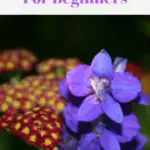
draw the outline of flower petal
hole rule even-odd
[[[72,95],[67,86],[66,80],[63,80],[59,82],[59,91],[60,93],[65,99],[66,100],[70,102],[74,105],[78,107],[80,104],[81,106],[82,100],[83,102],[84,97],[76,97],[73,95]]]
[[[110,131],[106,130],[105,130],[101,133],[100,142],[100,143],[103,148],[103,149],[108,150],[120,150],[120,146],[116,138]]]
[[[67,100],[68,100],[69,92],[69,90],[67,86],[66,80],[63,80],[59,82],[59,91],[62,96]]]
[[[101,106],[101,102],[99,101],[97,101],[97,99],[95,95],[91,95],[87,97],[83,102],[79,108],[78,114],[77,115],[79,120],[82,121],[88,122],[92,121],[96,119],[101,115],[103,114],[103,111]]]
[[[64,109],[64,115],[65,121],[67,125],[72,131],[77,132],[78,132],[79,120],[78,122],[77,116],[78,108],[73,106],[72,104],[68,103],[66,107]]]
[[[115,72],[124,72],[126,68],[127,62],[128,60],[124,58],[120,57],[116,57],[113,65],[114,65],[114,68]]]
[[[81,139],[80,144],[78,150],[101,150],[100,144],[98,139],[94,133],[87,133],[89,134],[85,134]]]
[[[72,149],[73,150],[77,150],[77,149],[79,142],[77,139],[72,136],[71,135],[68,131],[65,125],[63,127],[63,134],[61,143],[59,144],[60,150],[68,150]]]
[[[136,149],[137,150],[142,150],[148,141],[148,140],[143,134],[139,133],[136,138],[137,142],[138,140],[138,145]]]
[[[139,93],[141,90],[141,85],[138,79],[129,73],[127,72],[121,73],[117,72],[116,71],[113,79],[111,83],[111,88],[110,86],[112,94],[115,99],[116,100],[123,103],[129,102],[137,97]]]
[[[126,143],[131,141],[132,140],[128,137],[122,136],[117,134],[113,134],[115,135],[117,140],[118,140],[118,142],[122,143]]]
[[[92,61],[91,65],[93,74],[96,76],[100,77],[101,78],[106,78],[111,80],[113,77],[113,70],[112,61],[109,55],[105,50],[101,50],[94,58]]]
[[[120,104],[114,101],[112,97],[107,94],[105,94],[104,98],[104,102],[102,103],[102,107],[105,113],[109,118],[118,123],[121,123],[123,120],[123,114]]]
[[[128,137],[128,140],[130,140],[125,142],[127,142],[131,141],[138,133],[140,129],[141,128],[137,118],[133,113],[129,114],[128,116],[124,116],[124,120],[122,124],[122,136],[127,137]]]
[[[142,105],[149,105],[150,103],[150,98],[146,93],[142,92],[140,92],[138,99],[138,103]]]
[[[70,91],[73,95],[80,97],[85,96],[92,92],[92,87],[90,87],[90,80],[89,82],[90,72],[89,74],[90,70],[90,67],[87,65],[80,65],[78,66],[71,71],[67,73],[67,84]]]
[[[62,141],[66,141],[72,139],[72,137],[69,133],[67,128],[65,124],[64,123],[62,131],[63,135],[62,137]]]
[[[65,141],[59,144],[59,150],[77,150],[79,142],[77,139],[73,138],[67,141]]]

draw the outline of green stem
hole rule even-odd
[[[56,68],[55,72],[58,73],[64,73],[65,71],[65,69],[63,68]]]
[[[14,76],[10,78],[10,82],[15,85],[16,84],[20,81],[20,76],[18,75],[16,76]]]
[[[19,82],[20,82],[21,78],[21,72],[17,71],[19,72],[17,72],[13,74],[12,75],[10,78],[10,82],[15,85],[16,84]]]

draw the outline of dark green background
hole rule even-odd
[[[52,57],[77,57],[86,63],[90,63],[94,55],[103,48],[107,50],[113,58],[117,56],[121,56],[126,57],[131,61],[136,62],[140,64],[144,67],[150,68],[150,17],[148,16],[0,16],[0,49],[2,50],[10,48],[14,48],[25,47],[32,50],[39,58],[41,60]],[[27,150],[32,148],[26,146],[25,142],[22,142],[10,134],[6,134],[2,131],[0,134],[0,150],[21,150],[25,149]],[[144,133],[149,135],[150,121],[150,108],[145,108],[141,107],[135,109],[142,123]],[[150,147],[146,149],[148,150],[150,149]]]
[[[1,40],[0,48],[2,49],[20,47],[26,47],[32,50],[42,59],[50,57],[64,57],[75,56],[87,62],[90,62],[92,57],[102,48],[104,48],[114,57],[118,55],[122,56],[127,57],[131,60],[135,61],[139,61],[142,56],[150,52],[150,38],[145,33],[146,29],[148,34],[150,32],[146,27],[145,22],[149,20],[149,17],[139,16],[6,16],[0,16],[0,42]]]

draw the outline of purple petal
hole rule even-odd
[[[122,124],[122,136],[127,137],[127,138],[130,142],[138,133],[140,129],[141,128],[137,118],[133,113],[129,114],[128,116],[124,116],[124,120]]]
[[[106,130],[104,130],[101,134],[100,139],[100,143],[104,150],[120,150],[120,146],[116,138],[110,131]]]
[[[142,92],[140,92],[138,99],[139,97],[138,101],[139,99],[138,103],[142,105],[149,105],[150,103],[150,98],[146,93]]]
[[[107,96],[105,93],[104,102],[102,103],[102,107],[105,113],[109,118],[118,123],[121,123],[123,120],[123,114],[120,104],[114,101],[112,97],[107,94]]]
[[[117,142],[123,143],[130,142],[131,141],[130,137],[121,136],[117,134],[113,134],[115,135],[117,140],[119,141]]]
[[[116,72],[115,73],[114,78],[111,83],[111,90],[112,94],[115,99],[116,100],[122,103],[130,102],[132,100],[136,98],[141,90],[141,85],[138,79],[129,73],[127,72],[122,73]]]
[[[80,144],[78,150],[101,150],[100,144],[98,139],[94,133],[87,133],[89,134],[85,134],[81,139]]]
[[[101,115],[103,114],[103,111],[101,106],[101,102],[99,101],[97,101],[97,99],[95,95],[91,95],[87,97],[83,102],[80,107],[77,115],[79,120],[82,121],[88,122],[92,121],[96,119]]]
[[[116,57],[114,63],[114,68],[115,72],[124,72],[126,68],[127,63],[127,59],[120,57]]]
[[[66,141],[60,143],[59,146],[60,147],[59,150],[77,150],[79,143],[80,142],[76,139],[72,137],[72,138]]]
[[[106,78],[111,80],[113,77],[113,70],[112,61],[109,55],[105,50],[101,50],[94,58],[92,61],[91,65],[93,74],[96,76],[100,77],[101,78]]]
[[[90,73],[91,71],[89,66],[87,65],[80,65],[78,66],[71,71],[67,73],[67,84],[70,91],[73,95],[80,97],[85,96],[91,93],[92,91],[92,87],[90,87],[90,80],[89,82]]]
[[[67,130],[66,126],[64,124],[63,126],[63,141],[65,141],[71,139],[71,137]]]
[[[137,142],[138,140],[138,145],[136,149],[137,150],[142,150],[148,141],[148,139],[143,135],[139,133],[136,138]]]
[[[77,118],[77,115],[78,109],[79,108],[75,107],[69,103],[68,103],[64,110],[64,115],[65,121],[67,125],[72,131],[77,132],[78,132],[78,128],[79,122]]]
[[[113,66],[115,66],[121,62],[124,58],[122,57],[116,57],[113,63]]]
[[[69,92],[69,90],[67,86],[66,80],[63,80],[59,82],[59,91],[62,96],[67,100],[68,100]]]

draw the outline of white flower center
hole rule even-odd
[[[97,96],[101,93],[103,93],[110,85],[110,81],[104,78],[101,78],[101,79],[97,77],[93,77],[95,78],[91,78],[91,83],[92,87],[95,92]]]

